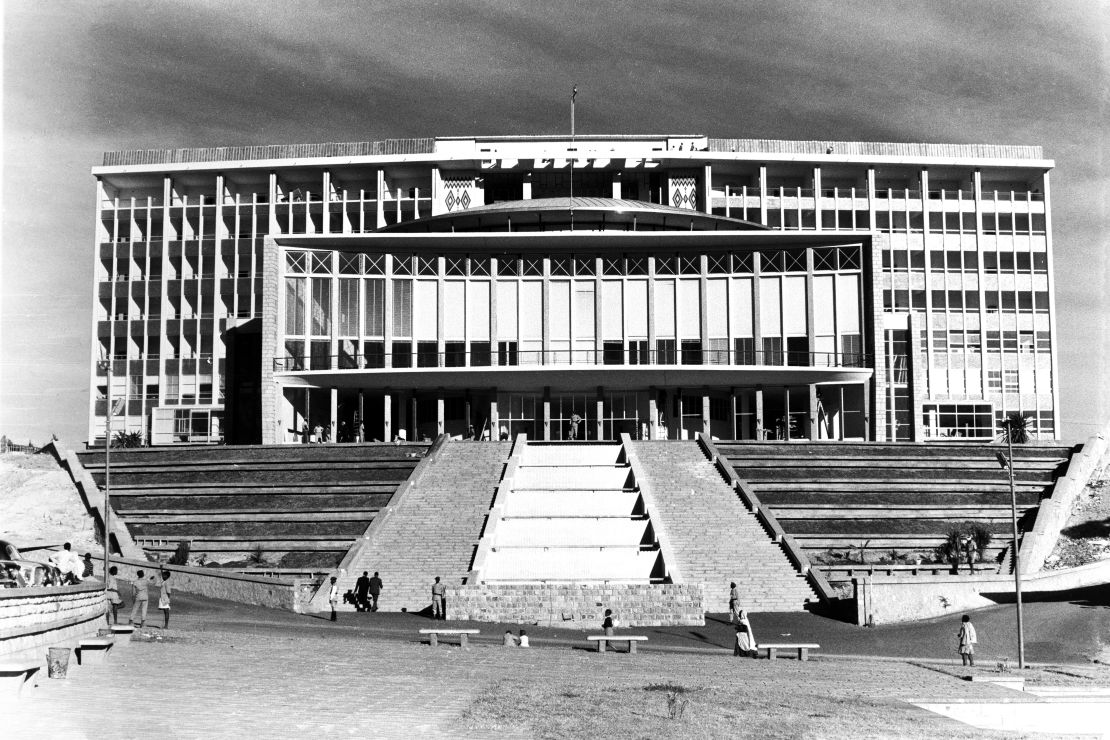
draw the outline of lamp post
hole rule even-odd
[[[104,539],[103,570],[105,587],[107,589],[110,554],[110,459],[112,417],[116,411],[112,399],[112,359],[98,360],[98,368],[106,372],[106,410],[104,451],[105,455],[105,475],[104,496],[102,517],[104,532]]]
[[[1007,419],[1005,430],[1008,453],[997,452],[997,458],[1000,466],[1007,470],[1011,502],[1012,528],[1013,543],[1012,548],[1012,563],[1015,586],[1017,634],[1018,642],[1018,669],[1025,669],[1024,650],[1023,621],[1023,612],[1021,582],[1019,563],[1018,530],[1017,510],[1013,466],[1013,441],[1011,428]]]

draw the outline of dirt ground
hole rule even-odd
[[[18,547],[34,543],[60,544],[71,541],[74,550],[80,553],[97,549],[93,520],[87,511],[75,486],[67,473],[49,453],[30,455],[10,453],[0,455],[0,539],[10,541]]]
[[[1103,559],[1110,558],[1110,450],[1099,462],[1088,483],[1077,499],[1067,522],[1062,530],[1053,553],[1046,559],[1045,569],[1057,569],[1077,566]]]

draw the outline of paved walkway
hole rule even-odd
[[[885,713],[909,713],[932,736],[964,736],[967,727],[909,706],[904,701],[1037,701],[1033,697],[992,686],[958,680],[944,671],[897,661],[739,661],[728,654],[729,626],[712,620],[705,629],[652,631],[649,646],[638,657],[585,651],[581,631],[530,629],[534,650],[507,650],[498,648],[504,629],[495,625],[480,625],[485,634],[467,652],[448,645],[435,649],[417,643],[417,629],[433,623],[414,614],[344,614],[337,624],[318,618],[179,595],[171,628],[163,641],[139,642],[114,651],[105,665],[76,667],[65,681],[43,679],[35,694],[0,714],[0,734],[5,738],[85,738],[348,737],[510,737],[531,735],[518,728],[491,729],[467,719],[466,709],[505,680],[512,686],[577,685],[642,687],[663,680],[701,686],[739,686],[737,679],[767,694],[834,707],[848,700],[880,727]],[[804,615],[793,615],[800,625],[835,624]],[[774,615],[755,615],[757,625],[785,624]],[[842,625],[846,631],[866,636],[872,631]]]

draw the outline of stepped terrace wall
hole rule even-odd
[[[0,589],[0,662],[21,658],[39,658],[47,646],[72,644],[81,638],[96,634],[106,610],[103,582],[89,582],[84,584],[73,586],[38,588]]]
[[[705,603],[701,584],[572,584],[480,584],[449,587],[447,591],[447,619],[487,622],[503,622],[600,630],[606,608],[612,610],[621,627],[704,625]]]
[[[995,454],[1004,448],[992,444],[758,443],[717,443],[717,448],[785,529],[818,562],[831,551],[859,553],[862,548],[871,562],[895,552],[930,554],[944,540],[948,531],[968,521],[975,521],[995,536],[984,557],[988,560],[997,558],[1010,541],[1010,498],[1007,473],[999,465]],[[1074,448],[1054,445],[1026,445],[1015,448],[1015,487],[1020,516],[1030,520],[1041,499],[1051,494],[1056,477],[1065,469]]]
[[[183,541],[190,541],[192,553],[225,560],[242,558],[260,548],[273,561],[285,553],[301,553],[297,565],[334,566],[360,536],[406,480],[428,449],[428,444],[333,444],[325,445],[235,446],[202,446],[112,451],[111,503],[138,544],[148,551],[170,553]],[[92,449],[80,454],[80,459],[98,486],[104,486],[103,454]]]

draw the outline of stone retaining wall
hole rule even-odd
[[[95,635],[102,624],[106,607],[102,582],[93,582],[86,585],[42,588],[0,589],[0,661],[22,658],[32,659],[42,657],[46,647],[72,645],[82,638]]]
[[[449,619],[489,622],[507,622],[600,630],[605,610],[611,608],[621,627],[704,625],[704,594],[702,584],[636,585],[554,584],[494,585],[479,584],[449,587],[447,591],[447,615]]]
[[[271,608],[301,612],[306,599],[311,597],[306,592],[301,579],[283,580],[221,571],[215,568],[203,568],[168,565],[140,560],[112,558],[112,564],[118,568],[120,578],[129,581],[134,579],[138,570],[144,570],[144,578],[157,577],[161,569],[172,572],[171,581],[176,591]],[[121,594],[129,605],[131,600],[130,589],[124,587]],[[157,602],[152,597],[152,608]]]

